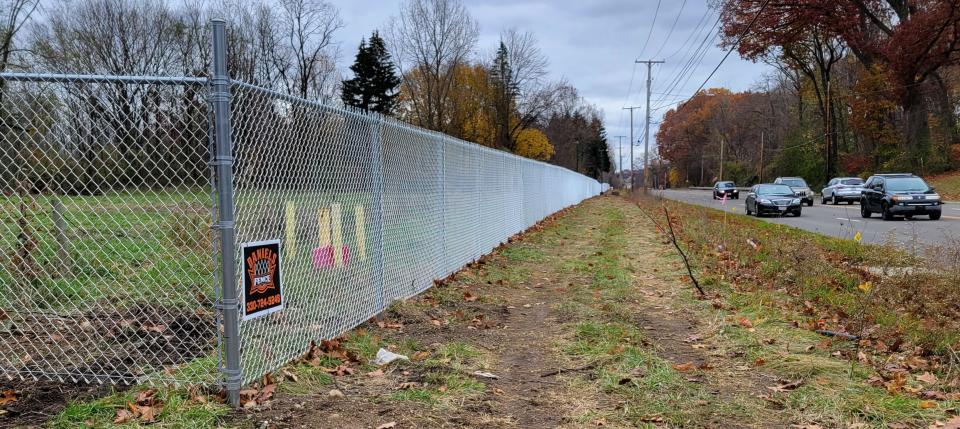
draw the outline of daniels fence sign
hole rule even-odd
[[[275,240],[249,243],[242,244],[243,266],[244,304],[243,309],[244,313],[243,320],[248,320],[282,310],[283,304],[281,280],[280,251],[280,240]]]

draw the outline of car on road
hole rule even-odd
[[[821,200],[822,204],[832,203],[835,205],[844,202],[851,204],[854,202],[859,202],[862,195],[864,180],[857,177],[839,177],[830,180],[827,185],[821,192]]]
[[[720,181],[715,183],[713,190],[713,200],[721,199],[725,196],[729,199],[739,199],[739,191],[736,187],[735,183],[731,181]]]
[[[781,184],[760,184],[752,187],[749,193],[745,199],[745,210],[748,215],[755,214],[759,217],[768,213],[772,214],[783,215],[788,213],[797,216],[801,216],[802,206],[802,199],[796,195],[794,190],[789,186]]]
[[[814,196],[812,191],[803,178],[797,177],[778,177],[774,182],[774,184],[784,185],[788,186],[793,190],[795,195],[801,199],[802,203],[806,204],[809,206],[813,206],[814,202]]]
[[[937,220],[941,218],[942,205],[940,196],[921,178],[912,174],[884,174],[871,176],[863,186],[863,191],[860,201],[862,218],[870,218],[873,213],[880,213],[884,220],[892,220],[897,216],[903,216],[908,219],[912,219],[915,215],[927,215],[932,220]]]

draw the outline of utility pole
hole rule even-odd
[[[618,164],[620,172],[621,186],[623,185],[623,170],[622,147],[622,139],[626,136],[614,136],[618,138],[618,154],[619,162]]]
[[[761,137],[760,160],[760,164],[758,170],[759,183],[763,183],[763,168],[764,146],[764,132],[765,131],[761,130]]]
[[[636,106],[632,107],[624,107],[623,110],[630,110],[630,162],[631,172],[630,189],[632,192],[635,188],[634,171],[635,171],[634,164],[634,156],[633,151],[634,143],[633,132],[634,128],[633,123],[633,110],[636,109],[641,108],[641,106]]]
[[[646,122],[644,136],[644,167],[643,184],[644,192],[646,193],[648,189],[649,145],[650,121],[651,114],[650,109],[650,104],[652,77],[651,71],[653,64],[662,64],[666,62],[662,60],[657,61],[653,60],[636,60],[635,63],[643,63],[647,65],[647,78],[646,101]]]

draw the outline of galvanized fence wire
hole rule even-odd
[[[0,78],[0,335],[0,373],[10,378],[119,383],[154,381],[214,382],[218,379],[217,326],[213,304],[218,298],[214,275],[210,174],[207,164],[209,127],[205,80],[193,78],[2,74]]]
[[[230,384],[236,370],[246,384],[304,354],[312,341],[338,336],[386,309],[395,300],[414,296],[548,215],[603,191],[600,183],[568,170],[459,140],[384,117],[318,104],[236,81],[230,83],[230,130],[220,130],[214,118],[215,92],[205,78],[0,74],[0,355],[0,374],[10,378],[113,383]],[[242,297],[242,243],[280,239],[284,310],[252,320],[232,320],[220,291],[221,234],[233,226],[236,283],[225,285]],[[225,161],[231,167],[235,224],[218,218],[220,195],[214,168]],[[239,323],[239,368],[229,368],[222,356],[231,352],[226,326]],[[227,132],[233,145],[233,160],[214,157],[217,132]]]
[[[304,354],[311,342],[338,336],[386,309],[393,301],[413,296],[431,287],[435,279],[446,277],[552,213],[602,192],[601,183],[572,171],[459,140],[379,116],[312,103],[235,81],[232,96],[236,238],[238,244],[281,240],[282,285],[286,306],[283,311],[239,323],[242,381],[246,384]],[[237,273],[244,269],[238,252]]]

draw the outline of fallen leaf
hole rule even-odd
[[[149,389],[138,392],[135,398],[136,404],[141,405],[152,405],[154,402],[154,398],[156,391],[152,389]]]
[[[369,377],[375,378],[376,377],[380,377],[384,375],[384,373],[382,369],[377,369],[377,370],[369,372],[366,375]]]
[[[793,390],[801,386],[805,381],[801,379],[796,381],[790,382],[786,382],[786,383],[771,387],[766,387],[775,392],[788,392]]]
[[[419,351],[421,352],[417,352],[412,355],[412,360],[415,361],[420,361],[425,359],[430,356],[430,353],[426,351]]]
[[[284,368],[281,372],[285,379],[296,383],[299,379],[297,375],[290,371]]]
[[[420,383],[414,382],[403,382],[398,386],[398,390],[406,390],[412,388],[418,387]]]
[[[448,388],[446,385],[442,385],[444,386],[440,386],[437,390],[439,391],[437,392],[443,393],[447,392]]]
[[[922,409],[927,409],[936,408],[938,404],[937,403],[936,401],[928,400],[923,400],[925,401],[920,401],[919,406]]]
[[[396,427],[397,424],[394,420],[393,422],[385,423],[377,427],[376,429],[391,429]]]
[[[472,294],[468,291],[465,291],[463,295],[465,301],[469,302],[473,302],[477,300],[478,298],[477,296]]]
[[[260,391],[258,398],[259,402],[264,402],[272,398],[276,390],[277,384],[270,384],[263,387]]]
[[[933,374],[929,372],[925,372],[915,378],[920,381],[930,385],[934,385],[938,383],[939,379]]]
[[[150,423],[154,422],[159,411],[157,407],[149,406],[138,406],[139,420],[145,423]]]
[[[947,421],[941,426],[937,426],[938,429],[960,429],[960,416],[955,416]],[[932,429],[935,426],[931,426]]]
[[[402,329],[403,325],[400,323],[396,322],[392,322],[378,321],[377,324],[380,328],[391,329]]]
[[[115,424],[123,424],[128,422],[135,417],[134,416],[133,413],[125,409],[120,409],[116,411],[116,416],[113,422]]]
[[[482,378],[495,379],[499,379],[500,377],[492,373],[488,372],[478,371],[476,371],[471,374]]]
[[[755,366],[761,366],[765,364],[766,363],[765,359],[761,358],[757,358],[754,363]]]
[[[688,363],[680,364],[673,364],[672,367],[677,371],[682,372],[686,372],[691,370],[695,367],[693,362],[686,362]]]
[[[605,426],[607,422],[607,421],[605,418],[601,417],[601,418],[594,420],[593,423],[596,426]]]
[[[0,395],[0,406],[6,405],[6,404],[17,401],[17,398],[13,389],[5,389],[2,391],[2,395]]]

